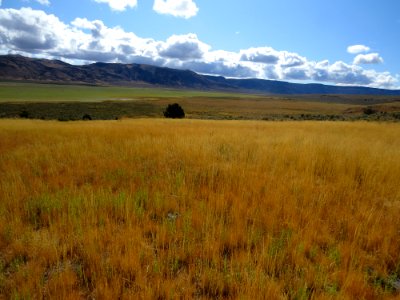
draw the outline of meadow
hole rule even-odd
[[[0,82],[0,102],[79,102],[121,101],[147,99],[149,100],[161,98],[207,97],[210,98],[216,97],[251,98],[256,96],[225,92],[201,91],[195,90],[177,89],[159,88],[152,86],[135,86],[131,87],[119,86],[80,85],[68,84],[35,83],[23,82],[9,82]]]
[[[88,115],[94,120],[112,120],[124,118],[153,117],[163,117],[163,111],[168,104],[179,103],[184,109],[187,117],[192,119],[279,120],[347,120],[400,121],[400,98],[395,96],[341,95],[279,95],[249,94],[237,92],[203,91],[151,87],[97,86],[45,84],[22,82],[0,82],[0,118],[24,118],[50,120],[70,121],[82,120],[84,115]],[[365,114],[366,109],[372,113]]]
[[[2,119],[0,127],[0,299],[193,299],[261,299],[397,299],[400,291],[400,153],[400,123],[304,121],[300,122],[230,121],[143,119],[110,121],[72,122]]]

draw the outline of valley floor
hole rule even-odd
[[[264,95],[237,93],[201,91],[180,89],[176,90],[171,89],[106,86],[89,86],[11,82],[0,82],[0,118],[20,118],[67,121],[74,120],[82,120],[84,116],[89,116],[93,120],[112,120],[124,118],[138,118],[142,117],[160,118],[168,104],[177,103],[183,107],[187,117],[192,119],[245,120],[336,120],[400,121],[400,96],[342,95]]]

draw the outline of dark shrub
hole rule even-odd
[[[182,108],[178,103],[173,103],[175,104],[169,104],[164,112],[164,116],[167,118],[184,118],[185,116],[184,110]]]
[[[82,120],[92,120],[92,118],[89,114],[85,114],[84,116],[83,114]]]
[[[373,108],[369,107],[367,107],[363,109],[364,114],[369,115],[376,113],[376,112]]]
[[[24,110],[20,112],[19,117],[22,118],[29,118],[29,114],[28,111]]]

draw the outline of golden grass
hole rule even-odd
[[[161,120],[160,119],[63,123],[25,120],[0,120],[0,298],[123,299],[229,298],[256,299],[395,299],[400,277],[400,124],[308,122],[284,122]]]

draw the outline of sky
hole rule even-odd
[[[0,0],[0,54],[19,54],[31,57],[58,59],[74,64],[84,64],[96,62],[141,63],[167,67],[192,70],[198,73],[236,78],[256,78],[305,83],[315,82],[324,84],[364,86],[381,88],[400,89],[400,0],[336,0],[332,1],[310,0],[86,0]]]

